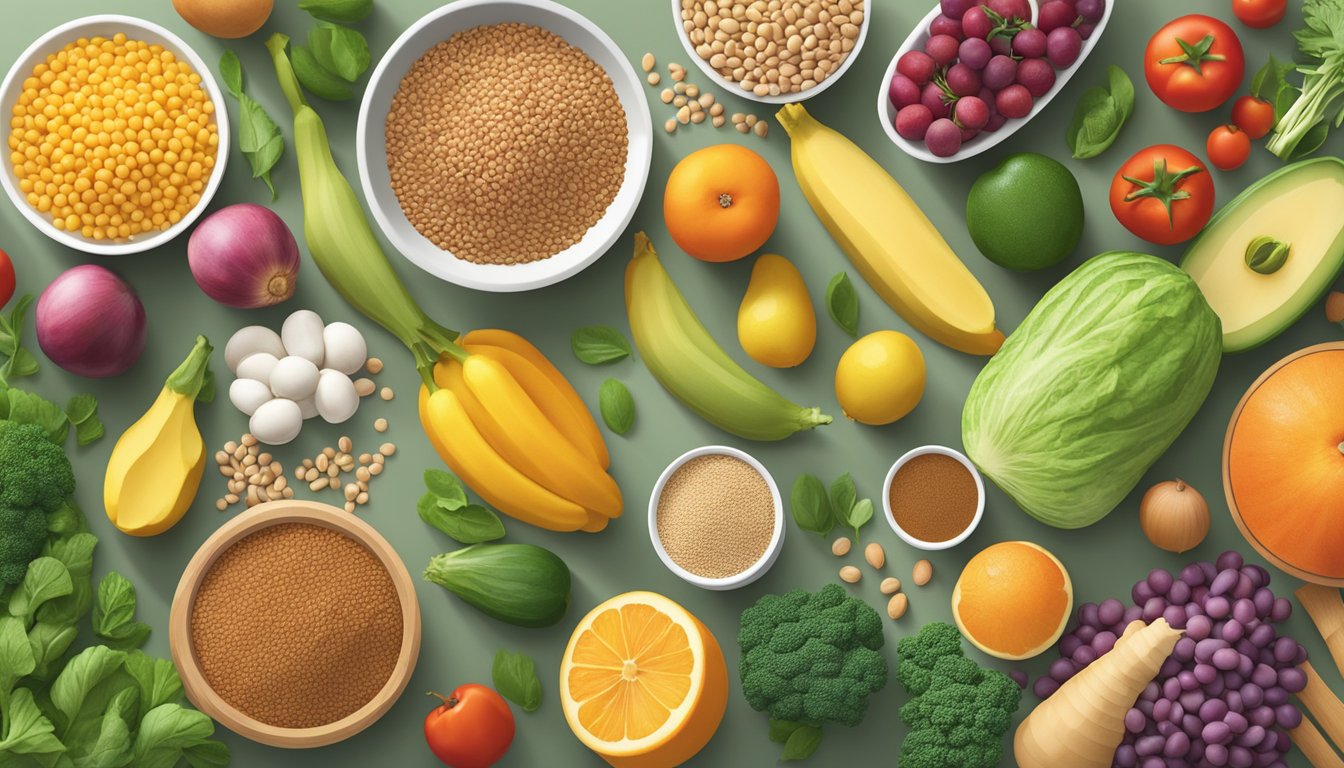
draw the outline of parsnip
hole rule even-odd
[[[1156,675],[1183,632],[1172,628],[1165,619],[1159,618],[1145,626],[1142,621],[1132,622],[1112,649],[1065,683],[1050,697],[1037,706],[1018,728],[1014,741],[1014,754],[1019,768],[1108,768],[1124,734],[1124,717],[1146,686]]]
[[[1344,601],[1338,588],[1309,583],[1304,585],[1295,592],[1296,597],[1306,610],[1322,636],[1335,661],[1337,667],[1344,673]]]
[[[1315,670],[1309,661],[1304,661],[1299,667],[1307,677],[1307,686],[1297,695],[1300,701],[1310,715],[1320,726],[1337,748],[1344,749],[1344,703],[1330,689],[1328,685]]]
[[[1303,719],[1299,726],[1288,732],[1294,746],[1305,756],[1313,768],[1344,768],[1344,762],[1326,740],[1317,728],[1307,719]]]

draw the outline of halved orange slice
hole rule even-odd
[[[579,622],[570,639],[560,668],[560,695],[566,719],[575,735],[608,763],[619,768],[672,768],[690,759],[710,740],[722,719],[727,703],[728,686],[726,663],[716,639],[704,625],[679,604],[652,592],[631,592],[616,596],[597,606]]]

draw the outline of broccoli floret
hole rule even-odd
[[[900,709],[900,717],[910,728],[901,750],[899,768],[992,768],[998,764],[1003,753],[1002,737],[1008,730],[1021,698],[1021,688],[1004,673],[980,667],[964,655],[958,630],[947,623],[930,623],[915,635],[899,640],[897,677],[913,698]]]
[[[829,585],[812,594],[800,589],[781,595],[767,595],[742,613],[739,640],[742,652],[739,668],[744,694],[752,709],[767,712],[772,719],[820,725],[830,721],[853,727],[861,722],[866,712],[868,696],[884,688],[887,678],[887,664],[880,651],[883,645],[883,624],[877,612],[859,599],[847,596],[838,585]]]
[[[75,482],[72,467],[61,446],[48,441],[45,430],[36,425],[0,421],[0,589],[21,582],[29,562],[39,554],[48,536],[50,517],[73,494]]]

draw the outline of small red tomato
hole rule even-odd
[[[1232,7],[1234,15],[1243,23],[1250,27],[1257,29],[1264,29],[1274,26],[1284,18],[1286,12],[1287,0],[1233,0]]]
[[[1234,104],[1232,111],[1232,121],[1238,128],[1246,133],[1251,140],[1257,140],[1265,136],[1273,129],[1275,121],[1274,108],[1269,101],[1248,95],[1239,98]]]
[[[1187,112],[1205,112],[1216,108],[1229,99],[1241,87],[1245,65],[1242,45],[1232,28],[1220,20],[1200,14],[1193,14],[1176,19],[1157,31],[1149,41],[1144,57],[1145,77],[1151,89],[1158,98],[1172,108]]]
[[[424,727],[426,740],[433,754],[450,768],[488,768],[496,763],[508,750],[514,737],[515,727],[514,717],[506,701],[491,688],[477,684],[465,684],[457,688],[446,698],[436,693],[430,693],[443,701],[426,718]]]
[[[1210,134],[1206,144],[1207,154],[1212,165],[1223,171],[1231,171],[1242,166],[1250,156],[1251,144],[1248,134],[1232,124],[1216,127]]]
[[[1110,193],[1110,205],[1118,221],[1136,236],[1155,244],[1170,245],[1186,241],[1199,232],[1209,220],[1213,212],[1215,193],[1212,179],[1205,166],[1192,153],[1172,145],[1156,145],[1140,151],[1123,164],[1113,178]]]
[[[0,250],[0,307],[3,307],[12,297],[15,291],[16,285],[16,277],[14,268],[11,260],[7,254],[2,250]]]

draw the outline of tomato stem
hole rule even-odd
[[[1130,176],[1121,177],[1135,186],[1135,190],[1126,195],[1123,202],[1133,202],[1146,198],[1158,199],[1167,210],[1169,221],[1174,228],[1174,216],[1171,205],[1176,201],[1190,198],[1190,193],[1183,189],[1175,189],[1185,178],[1204,171],[1200,166],[1191,166],[1173,174],[1168,171],[1166,158],[1154,159],[1153,181],[1146,181]]]
[[[1180,38],[1175,39],[1184,52],[1180,55],[1161,59],[1157,62],[1164,65],[1175,64],[1186,64],[1194,68],[1196,72],[1202,75],[1202,64],[1211,61],[1225,61],[1226,57],[1220,54],[1214,54],[1209,52],[1215,41],[1215,36],[1211,33],[1193,45]]]
[[[454,697],[446,697],[434,691],[429,691],[426,695],[435,697],[441,700],[443,706],[450,709],[456,706],[460,701]]]

